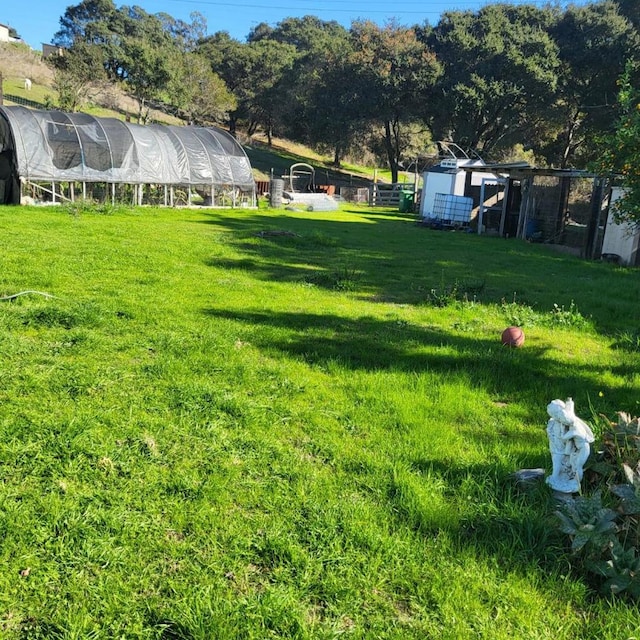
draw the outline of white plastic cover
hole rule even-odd
[[[9,124],[15,146],[16,162],[19,176],[30,180],[100,182],[138,184],[205,185],[237,187],[243,191],[251,191],[255,188],[251,165],[243,149],[231,135],[221,129],[210,127],[155,125],[146,126],[123,122],[114,118],[103,118],[81,113],[65,113],[58,111],[38,111],[19,106],[0,107],[0,114]]]

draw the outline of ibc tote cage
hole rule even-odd
[[[65,113],[58,111],[37,111],[18,106],[0,107],[0,154],[4,159],[4,175],[0,166],[0,202],[44,202],[48,203],[73,202],[79,199],[136,205],[184,206],[197,205],[216,207],[256,207],[256,188],[249,159],[241,146],[230,134],[216,127],[157,125],[138,125],[111,118],[102,118],[82,113]]]

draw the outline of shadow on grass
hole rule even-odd
[[[481,304],[500,304],[506,300],[542,313],[571,310],[589,320],[604,335],[619,337],[623,331],[632,336],[639,331],[635,302],[640,296],[640,278],[635,270],[614,270],[611,265],[560,255],[549,248],[520,241],[491,238],[464,233],[436,231],[422,228],[410,217],[392,212],[360,211],[356,207],[338,213],[291,215],[279,212],[254,213],[235,217],[211,212],[198,222],[221,227],[230,232],[224,243],[242,255],[237,259],[212,255],[206,263],[212,267],[250,271],[253,276],[266,281],[305,282],[328,289],[345,290],[340,273],[348,272],[351,278],[346,288],[366,300],[407,304],[425,303],[434,289],[439,293],[455,290],[463,297],[469,292],[470,298]]]
[[[577,306],[605,334],[614,335],[619,303],[634,323],[633,303],[627,304],[618,291],[637,287],[637,275],[614,272],[606,266],[553,255],[516,241],[495,240],[417,229],[404,220],[353,210],[354,220],[335,221],[271,216],[217,223],[236,233],[230,244],[242,254],[239,260],[211,258],[210,266],[248,269],[254,277],[282,281],[305,281],[332,290],[340,287],[329,275],[345,264],[351,271],[358,293],[373,292],[377,298],[406,303],[419,303],[445,272],[449,282],[479,273],[487,282],[481,302],[496,303],[518,291],[518,299],[547,308],[576,299]],[[636,406],[636,386],[609,386],[611,367],[579,362],[570,367],[543,348],[505,349],[494,341],[411,324],[368,317],[353,319],[327,314],[205,308],[207,316],[236,322],[248,341],[268,353],[302,360],[311,366],[330,369],[333,365],[355,371],[384,371],[431,372],[445,379],[460,379],[470,390],[481,389],[497,400],[516,401],[527,411],[543,412],[540,400],[573,395],[583,408],[588,396],[606,395],[611,407]],[[486,464],[459,464],[446,460],[421,458],[418,451],[398,473],[391,464],[380,495],[391,520],[426,537],[445,529],[459,551],[495,560],[497,564],[526,574],[533,567],[551,575],[568,570],[566,539],[555,526],[553,497],[543,482],[522,493],[510,476],[513,471],[489,459]],[[508,437],[517,438],[523,450],[539,450],[544,424],[539,431],[486,429],[463,423],[457,427],[470,446],[496,450]],[[366,491],[370,473],[366,465],[345,469]],[[251,238],[259,228],[287,229],[297,235]],[[625,378],[626,363],[614,368],[617,378]],[[440,491],[429,486],[436,479],[444,488]]]
[[[225,220],[220,223],[235,235],[226,243],[242,255],[237,259],[213,256],[205,262],[212,268],[249,271],[252,276],[265,281],[305,283],[329,290],[351,290],[367,300],[409,304],[422,304],[434,287],[464,286],[469,279],[477,283],[475,266],[469,268],[454,255],[460,251],[439,242],[438,236],[424,235],[424,230],[417,229],[412,219],[387,213],[348,212],[343,221],[308,219],[283,215],[269,215]],[[498,301],[513,294],[513,279],[508,288],[488,295],[486,301]],[[427,263],[418,257],[423,251],[428,255]],[[211,219],[205,223],[218,224]]]
[[[276,352],[300,359],[313,366],[327,367],[331,362],[353,370],[392,370],[418,372],[432,371],[440,375],[463,379],[472,388],[483,388],[488,393],[506,400],[512,399],[537,406],[540,397],[549,398],[603,393],[618,406],[632,406],[636,397],[635,390],[609,387],[602,383],[602,375],[608,370],[592,364],[575,365],[570,369],[563,363],[554,363],[544,348],[509,349],[492,340],[457,335],[435,329],[368,317],[351,319],[322,314],[231,310],[208,308],[203,312],[210,317],[232,320],[244,325],[250,342],[267,351]]]
[[[400,212],[396,209],[383,207],[374,209],[364,207],[360,209],[355,208],[351,209],[342,209],[342,212],[348,214],[354,214],[375,220],[377,219],[384,218],[406,222],[414,224],[418,222],[418,217],[412,214]]]
[[[554,514],[557,505],[543,479],[526,487],[517,485],[510,470],[503,469],[493,463],[456,465],[435,460],[421,460],[409,466],[411,476],[394,474],[390,475],[387,499],[390,513],[399,525],[406,526],[425,537],[442,530],[447,531],[455,547],[461,551],[470,550],[477,556],[493,558],[510,570],[535,566],[551,573],[557,573],[559,560],[567,556],[567,538],[559,531]],[[427,504],[421,492],[433,482],[447,487],[435,503]]]

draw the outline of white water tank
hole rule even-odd
[[[480,166],[485,164],[480,160],[472,160],[468,158],[447,158],[423,173],[423,186],[420,205],[420,214],[422,218],[434,218],[434,205],[437,194],[447,194],[459,196],[464,196],[467,179],[467,172],[461,167],[466,166]]]

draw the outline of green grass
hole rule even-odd
[[[271,148],[262,142],[251,141],[243,147],[259,179],[268,180],[271,176],[280,177],[289,174],[291,165],[302,162],[309,164],[315,168],[315,184],[344,184],[351,183],[355,185],[369,186],[371,176],[366,169],[350,166],[339,170],[331,166],[330,160],[312,152],[309,148],[284,140],[277,140]]]
[[[53,88],[33,82],[31,90],[26,90],[24,86],[24,78],[8,78],[3,81],[3,92],[22,97],[26,99],[44,104],[48,101],[53,101],[57,100],[57,92]]]
[[[524,494],[516,489],[509,474],[522,467],[549,467],[545,407],[551,399],[573,395],[580,416],[624,410],[638,414],[638,271],[561,256],[545,246],[417,228],[412,219],[395,213],[348,207],[338,212],[230,211],[140,209],[73,215],[61,208],[0,208],[0,296],[31,289],[57,296],[26,295],[0,305],[0,607],[1,638],[492,638],[628,638],[638,629],[638,606],[623,600],[605,601],[570,566],[566,540],[553,527],[553,503],[544,485]],[[524,326],[527,341],[522,349],[503,349],[499,332],[514,321]]]
[[[315,178],[316,184],[335,184],[339,185],[352,184],[356,186],[369,186],[374,178],[379,182],[391,183],[391,171],[372,167],[366,167],[342,161],[340,169],[333,167],[331,158],[324,157],[308,148],[290,141],[277,138],[271,148],[263,141],[250,140],[244,147],[256,175],[256,179],[267,180],[272,176],[280,177],[288,174],[292,164],[302,162],[312,165],[316,169]],[[399,172],[399,182],[413,183],[416,175],[412,172]]]

